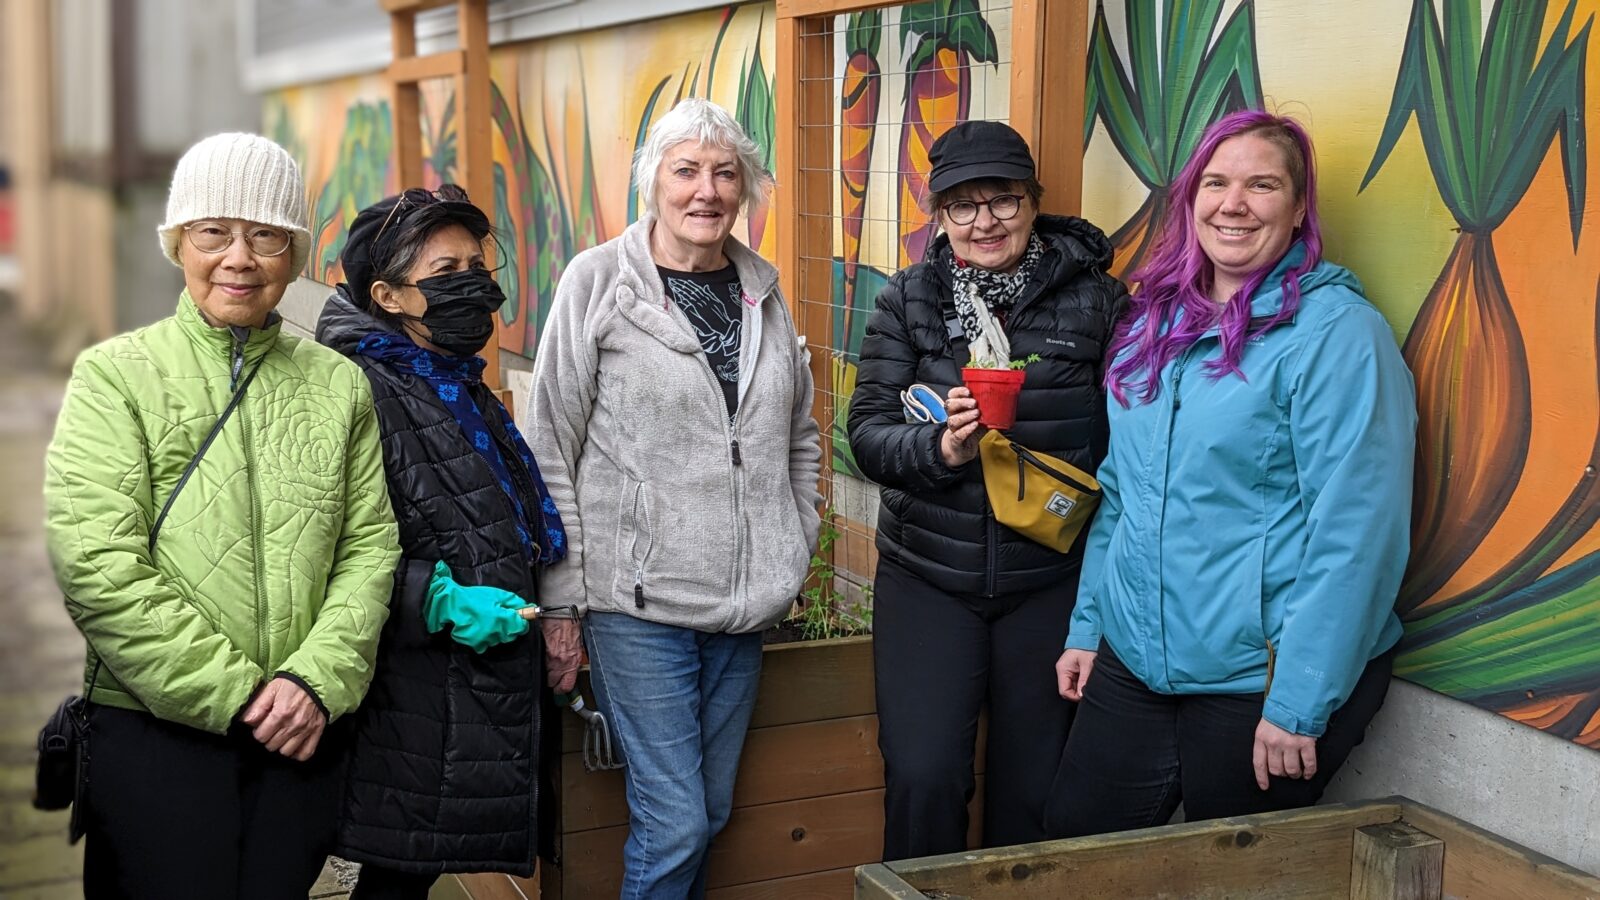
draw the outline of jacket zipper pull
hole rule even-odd
[[[735,466],[742,466],[742,458],[738,439],[734,438],[731,442],[731,448],[732,464]]]
[[[642,581],[635,580],[634,592],[635,606],[639,609],[643,609],[645,605],[645,600]]]

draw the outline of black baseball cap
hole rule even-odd
[[[1036,169],[1029,149],[1021,135],[1009,126],[1000,122],[976,120],[956,124],[935,141],[929,152],[931,167],[928,184],[931,191],[941,192],[965,181],[988,178],[1021,181],[1034,176]]]

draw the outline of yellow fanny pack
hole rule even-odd
[[[1061,552],[1069,550],[1090,519],[1101,496],[1100,485],[1094,477],[1064,461],[1028,450],[998,431],[990,430],[980,439],[979,450],[987,495],[997,521],[1041,544]]]

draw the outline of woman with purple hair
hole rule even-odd
[[[1111,432],[1110,452],[1097,473],[1105,495],[1086,548],[1079,597],[1057,673],[1060,694],[1080,703],[1047,809],[1047,828],[1058,837],[1164,825],[1182,802],[1189,821],[1298,807],[1316,802],[1383,702],[1401,626],[1392,608],[1407,557],[1416,413],[1413,386],[1389,326],[1349,271],[1322,259],[1312,143],[1298,122],[1259,111],[1241,111],[1221,119],[1208,130],[1174,185],[1174,201],[1149,262],[1131,276],[1136,287],[1111,349],[1106,381]]]

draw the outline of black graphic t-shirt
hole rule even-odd
[[[731,264],[723,269],[711,272],[689,273],[658,267],[666,292],[684,313],[692,325],[709,363],[723,390],[730,418],[736,411],[739,374],[739,354],[742,324],[742,290],[736,269]]]

